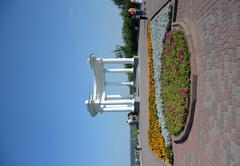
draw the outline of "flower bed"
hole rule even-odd
[[[151,31],[152,51],[153,66],[154,74],[155,96],[156,98],[156,108],[158,113],[159,121],[163,137],[166,145],[169,146],[171,145],[171,136],[169,131],[168,131],[163,111],[162,91],[161,80],[161,68],[162,66],[161,61],[161,57],[164,43],[163,42],[164,38],[164,34],[170,29],[171,19],[171,14],[172,8],[171,3],[168,3],[157,13],[151,21],[150,25],[151,27]]]
[[[161,73],[162,81],[162,91],[163,107],[164,107],[163,111],[167,125],[168,129],[172,135],[178,135],[183,129],[186,122],[187,117],[189,109],[190,95],[190,56],[184,36],[183,32],[178,30],[173,31],[165,34],[164,45],[162,56],[162,69]]]
[[[148,99],[149,109],[149,125],[148,136],[149,146],[151,149],[159,158],[164,160],[168,162],[168,163],[172,163],[172,153],[169,147],[167,146],[166,145],[163,137],[161,133],[161,129],[157,112],[156,105],[155,89],[153,63],[152,52],[151,33],[150,26],[150,22],[148,19],[148,58],[149,68],[148,66],[149,72],[149,95]]]

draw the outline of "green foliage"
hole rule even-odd
[[[127,46],[123,45],[125,46],[116,45],[116,47],[114,51],[113,52],[115,53],[115,57],[119,58],[123,58],[126,57],[127,53],[127,48],[128,50]]]
[[[122,8],[124,1],[125,0],[112,0],[114,4],[120,8]]]
[[[119,7],[121,11],[121,15],[123,20],[122,34],[123,42],[124,43],[122,46],[118,45],[116,45],[116,47],[114,51],[113,52],[115,53],[115,57],[122,58],[131,58],[137,55],[138,45],[138,31],[134,29],[136,28],[134,27],[139,27],[139,20],[135,20],[130,18],[128,12],[129,8],[135,8],[140,7],[136,4],[128,2],[130,1],[128,0],[113,0],[114,4],[118,6]],[[129,81],[133,81],[133,74],[129,73],[128,76]],[[135,87],[131,86],[129,86],[130,90],[130,93],[134,93],[135,91]],[[125,65],[126,68],[128,68],[132,67],[132,65]]]
[[[122,20],[123,18],[122,36],[124,44],[123,46],[116,45],[116,49],[114,51],[116,57],[123,57],[130,58],[137,55],[138,43],[138,31],[134,29],[136,28],[134,27],[139,27],[139,21],[137,20],[132,19],[129,17],[128,10],[129,8],[133,8],[140,7],[136,4],[128,2],[130,1],[128,0],[113,0],[114,4],[115,4],[120,8],[121,12]]]
[[[138,130],[136,126],[132,126],[130,127],[131,133],[131,139],[133,139],[137,140],[138,138]]]
[[[128,73],[128,79],[129,81],[133,81],[134,80],[134,76],[133,73]]]
[[[129,2],[129,0],[123,0],[123,4],[121,8],[121,15],[123,20],[122,35],[124,43],[124,44],[126,47],[126,52],[125,56],[126,58],[130,58],[136,55],[137,54],[138,44],[138,31],[134,28],[139,26],[139,21],[130,18],[128,12],[129,8],[133,8],[138,7],[137,5]]]
[[[166,119],[166,123],[170,133],[174,135],[178,135],[183,129],[186,122],[187,115],[189,110],[190,94],[190,55],[185,41],[183,32],[175,30],[166,35],[162,57],[162,74],[161,72],[162,80],[162,96],[164,104],[164,108],[163,111]]]
[[[166,148],[166,154],[168,158],[170,164],[173,164],[173,154],[172,150],[168,145]]]
[[[134,94],[136,91],[136,87],[131,85],[130,87],[129,85],[130,94]],[[128,80],[130,81],[134,81],[134,74],[132,73],[128,73]]]

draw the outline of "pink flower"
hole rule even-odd
[[[173,47],[175,49],[177,45],[175,41],[172,45],[172,49]]]
[[[171,34],[171,32],[165,32],[164,37],[165,41]]]
[[[188,92],[188,88],[180,88],[180,93],[182,94],[186,94]]]
[[[182,95],[181,94],[180,98],[183,102],[184,101],[185,97]]]
[[[181,62],[183,60],[184,52],[182,49],[178,51],[177,56]]]

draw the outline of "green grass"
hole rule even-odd
[[[162,94],[164,105],[164,110],[163,110],[168,128],[171,134],[178,135],[183,129],[186,122],[187,117],[189,109],[190,95],[190,56],[183,32],[178,30],[175,30],[170,32],[165,35],[164,46],[162,57]]]
[[[137,140],[138,138],[138,130],[136,126],[132,126],[130,127],[131,133],[131,139]]]

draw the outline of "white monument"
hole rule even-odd
[[[89,99],[85,101],[85,103],[90,113],[93,118],[99,112],[103,113],[104,112],[129,112],[134,111],[134,101],[135,103],[134,96],[131,94],[122,96],[124,95],[114,94],[115,95],[106,94],[106,86],[124,86],[133,85],[133,82],[124,81],[118,82],[106,82],[105,78],[105,74],[108,73],[132,73],[134,72],[134,68],[118,68],[108,69],[103,66],[106,64],[130,64],[134,65],[134,58],[118,58],[108,59],[98,58],[93,54],[91,54],[89,60],[88,58],[88,63],[90,63],[92,69],[94,74],[94,77],[93,94],[89,96]]]

